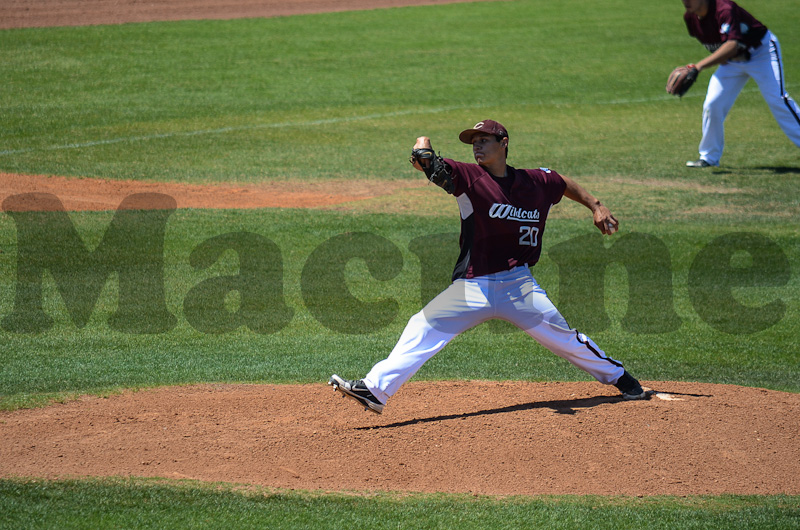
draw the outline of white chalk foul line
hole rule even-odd
[[[178,137],[187,137],[253,130],[287,127],[304,127],[353,122],[417,114],[432,114],[457,110],[486,108],[500,104],[493,104],[448,106],[430,109],[411,109],[375,114],[304,121],[233,126],[211,129],[188,131],[183,131],[124,137],[34,148],[29,148],[0,151],[0,156],[23,154],[34,152],[40,152],[87,148],[120,143],[130,143]],[[624,99],[592,103],[596,105],[619,105],[656,102],[671,100],[673,96],[667,95],[649,98]],[[545,105],[545,102],[519,103],[519,106],[534,105]],[[704,94],[695,94],[687,97],[700,97]],[[568,102],[549,102],[553,104],[564,104]],[[755,90],[743,90],[743,93]]]
[[[466,106],[462,105],[421,110],[420,109],[395,111],[388,113],[379,113],[366,115],[293,122],[287,122],[233,126],[211,129],[165,133],[125,137],[35,148],[30,148],[0,151],[0,156],[20,154],[41,151],[50,151],[76,149],[121,143],[147,141],[167,138],[199,136],[251,130],[292,127],[302,127],[344,123],[416,114],[431,114],[467,108],[475,108],[479,106]]]

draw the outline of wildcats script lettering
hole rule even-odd
[[[501,219],[505,219],[514,221],[533,222],[538,222],[540,218],[540,214],[538,209],[532,210],[525,210],[508,204],[494,203],[489,211],[490,218]]]

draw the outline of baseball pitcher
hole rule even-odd
[[[454,268],[451,285],[412,317],[389,356],[375,365],[362,380],[346,380],[334,374],[328,381],[334,388],[373,412],[381,413],[388,399],[431,358],[459,334],[490,319],[501,319],[511,322],[554,353],[590,374],[601,383],[615,385],[627,400],[645,399],[651,395],[626,371],[621,362],[610,357],[587,336],[570,327],[531,274],[530,268],[539,260],[549,210],[564,196],[585,206],[592,212],[594,225],[604,234],[611,235],[618,229],[618,221],[602,203],[572,180],[546,168],[517,169],[506,164],[510,136],[505,127],[496,121],[485,120],[460,133],[459,140],[471,146],[476,163],[465,163],[443,158],[434,152],[429,137],[419,137],[412,150],[411,162],[416,169],[424,172],[428,179],[456,198],[461,220],[460,253]]]

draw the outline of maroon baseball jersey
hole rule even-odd
[[[708,14],[700,20],[696,15],[685,12],[684,18],[689,34],[697,39],[712,53],[728,40],[735,40],[748,47],[757,48],[766,33],[767,28],[746,11],[731,0],[710,0]]]
[[[551,207],[560,201],[567,186],[560,174],[545,168],[532,170],[518,169],[508,166],[508,176],[501,178],[493,177],[480,165],[463,163],[445,158],[446,163],[453,169],[454,194],[457,198],[461,214],[460,254],[453,275],[453,280],[460,278],[470,278],[503,271],[525,264],[532,266],[539,260],[546,219]]]

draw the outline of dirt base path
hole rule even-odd
[[[404,190],[424,188],[428,185],[424,178],[411,181],[389,181],[359,180],[312,182],[269,182],[247,185],[198,185],[84,178],[71,178],[52,176],[9,174],[0,172],[0,204],[11,196],[24,195],[2,205],[3,209],[15,211],[42,210],[42,194],[56,195],[66,211],[104,211],[117,209],[124,198],[136,193],[156,193],[168,195],[176,200],[177,208],[238,209],[265,208],[325,208],[391,194]],[[146,202],[140,202],[140,207],[147,208]]]
[[[308,490],[456,492],[497,495],[569,494],[677,495],[696,494],[800,494],[800,453],[796,440],[800,427],[800,395],[724,385],[652,382],[648,384],[662,393],[645,402],[623,402],[613,388],[594,383],[410,382],[392,399],[381,416],[367,412],[326,385],[279,386],[269,385],[207,385],[129,392],[108,398],[90,398],[40,409],[0,413],[0,476],[151,476],[232,482]]]
[[[285,16],[302,14],[422,5],[445,4],[468,0],[224,0],[153,0],[149,1],[133,0],[4,0],[0,5],[0,29],[31,27],[70,26],[140,22],[211,19],[226,19]]]

